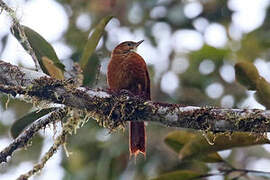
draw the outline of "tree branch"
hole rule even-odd
[[[18,19],[17,19],[15,11],[9,7],[8,6],[6,3],[1,0],[0,1],[0,8],[1,8],[7,12],[12,19],[13,24],[12,24],[14,31],[15,29],[18,33],[19,32],[20,39],[22,44],[24,44],[27,49],[28,54],[29,53],[33,60],[34,61],[36,70],[40,70],[41,69],[38,63],[38,61],[37,57],[28,40],[25,34],[24,29],[20,24]],[[14,33],[13,30],[12,33]]]
[[[26,173],[21,175],[16,179],[18,180],[25,180],[29,179],[29,178],[42,170],[49,159],[56,153],[60,146],[64,144],[68,133],[69,132],[63,131],[56,139],[54,142],[54,143],[41,159],[41,162],[37,163],[33,168]]]
[[[25,146],[29,141],[41,128],[45,128],[48,124],[57,122],[58,121],[62,119],[67,115],[67,111],[66,108],[59,108],[54,111],[44,116],[31,124],[32,125],[28,128],[10,144],[0,152],[0,164],[3,162],[7,162],[7,158],[12,155],[12,153],[16,150]]]
[[[34,166],[33,168],[26,173],[21,175],[20,176],[17,180],[26,180],[30,178],[32,176],[38,172],[40,172],[43,168],[47,162],[57,151],[61,145],[65,144],[67,135],[68,135],[68,131],[66,131],[63,127],[63,129],[60,135],[55,139],[54,143],[45,154],[41,159],[41,161],[35,165]]]
[[[181,106],[177,104],[169,104],[147,101],[137,96],[133,96],[128,92],[113,93],[107,90],[103,90],[99,89],[95,90],[83,87],[75,88],[72,83],[72,80],[62,81],[53,79],[42,73],[28,70],[0,61],[0,92],[15,96],[19,94],[37,98],[40,100],[45,100],[50,103],[57,103],[82,110],[86,110],[87,115],[97,120],[103,125],[109,127],[114,127],[126,121],[148,121],[160,123],[166,126],[186,128],[201,130],[207,130],[215,132],[234,131],[259,132],[270,132],[270,111],[254,109],[223,109],[211,107],[207,107]]]
[[[224,176],[222,177],[229,175],[233,173],[238,173],[236,172],[240,173],[239,175],[231,179],[235,179],[235,180],[248,174],[255,174],[269,176],[270,174],[270,172],[260,171],[255,170],[243,169],[231,168],[233,169],[226,169],[228,170],[223,169],[219,169],[219,172],[217,173],[213,173],[205,174],[198,176],[192,179],[195,179],[193,180],[200,179],[213,176]]]
[[[67,157],[69,157],[69,153],[66,148],[66,143],[68,135],[69,134],[75,134],[77,129],[81,127],[82,123],[84,123],[83,120],[80,120],[79,115],[79,111],[76,111],[76,110],[72,112],[72,116],[69,116],[65,122],[63,124],[61,133],[55,139],[53,144],[45,154],[46,155],[43,155],[39,163],[38,163],[30,170],[26,173],[19,176],[21,177],[17,178],[17,180],[26,180],[30,178],[32,176],[41,171],[47,162],[57,151],[62,144],[66,153]]]

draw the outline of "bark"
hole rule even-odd
[[[49,103],[56,103],[86,111],[87,115],[95,119],[103,125],[109,127],[115,127],[126,121],[147,121],[159,123],[166,126],[174,127],[189,128],[199,130],[206,130],[215,132],[234,131],[259,132],[269,132],[270,129],[268,125],[270,121],[270,111],[254,109],[224,109],[212,107],[181,106],[177,104],[171,104],[147,101],[126,91],[119,93],[110,92],[109,90],[95,89],[90,89],[86,87],[75,87],[72,80],[59,81],[49,77],[42,73],[28,70],[0,61],[0,92],[13,95],[23,95],[40,100],[45,100]]]

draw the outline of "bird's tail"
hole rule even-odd
[[[145,156],[146,155],[145,151],[146,147],[145,148],[146,140],[145,130],[145,126],[144,122],[130,122],[129,141],[129,146],[130,156],[135,155],[135,159],[138,154],[141,153]]]

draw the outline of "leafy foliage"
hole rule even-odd
[[[202,158],[203,161],[210,162],[223,162],[222,158],[215,152],[219,151],[229,149],[236,147],[240,147],[253,145],[260,144],[266,144],[270,143],[270,141],[265,137],[258,137],[260,136],[248,133],[239,132],[235,132],[231,134],[227,133],[219,133],[215,134],[209,133],[203,135],[199,133],[195,133],[183,131],[177,131],[169,134],[165,139],[166,144],[168,145],[176,151],[182,160],[193,159],[198,159]]]
[[[53,48],[50,43],[49,43],[40,35],[36,32],[30,28],[26,26],[23,26],[25,33],[26,36],[38,59],[38,61],[44,73],[45,73],[51,76],[62,80],[64,79],[64,75],[65,67],[60,61],[57,56]],[[13,27],[12,31],[14,32],[13,34],[26,50],[28,49],[26,48],[24,44],[19,32]]]
[[[82,57],[80,61],[80,66],[81,64],[82,69],[86,69],[85,68],[87,64],[89,59],[95,50],[102,35],[104,31],[104,29],[107,24],[113,17],[112,16],[108,16],[104,18],[103,18],[95,28],[93,33],[91,35],[86,44],[83,52]]]
[[[268,110],[270,107],[270,102],[268,96],[269,98],[270,92],[270,85],[264,78],[260,76],[256,68],[252,63],[248,62],[240,62],[235,65],[236,75],[238,82],[246,87],[247,89],[252,90],[256,90],[255,96],[258,102],[259,102],[265,106]]]
[[[183,170],[181,171],[176,171],[165,174],[162,175],[158,177],[153,179],[154,180],[169,180],[167,179],[174,180],[189,180],[200,177],[202,174],[192,171],[188,170]]]

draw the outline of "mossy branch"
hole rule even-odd
[[[61,131],[60,135],[57,136],[53,144],[41,159],[40,162],[35,165],[34,166],[33,168],[26,173],[21,175],[16,179],[19,180],[26,180],[30,178],[32,176],[41,171],[47,162],[57,151],[61,145],[63,145],[68,157],[68,153],[65,147],[66,142],[68,134],[71,134],[76,133],[76,129],[79,128],[82,121],[78,120],[78,117],[79,111],[74,111],[70,110],[69,112],[73,114],[75,116],[72,116],[68,117],[66,122],[63,123],[62,131]],[[66,109],[61,109],[64,110],[66,114],[68,110]],[[62,113],[61,111],[61,115],[64,115],[63,111]]]
[[[54,142],[54,143],[41,159],[40,163],[34,165],[33,169],[29,170],[27,173],[20,175],[21,176],[16,179],[18,180],[25,180],[29,179],[29,178],[42,170],[48,160],[56,153],[60,146],[64,144],[66,140],[67,132],[65,131],[63,131],[56,139]]]
[[[0,164],[3,162],[7,162],[7,158],[12,155],[14,151],[23,147],[25,147],[32,138],[40,129],[45,128],[48,124],[57,122],[58,121],[62,119],[67,115],[67,112],[66,108],[58,108],[58,109],[44,116],[33,123],[20,135],[10,144],[0,152]]]
[[[256,132],[270,132],[270,111],[254,109],[224,109],[209,107],[181,106],[177,104],[169,104],[147,101],[140,97],[134,96],[127,92],[113,93],[107,90],[103,90],[99,89],[95,90],[83,87],[76,88],[72,84],[71,80],[62,81],[51,78],[44,74],[33,71],[26,70],[2,61],[0,61],[0,92],[15,96],[19,94],[38,99],[41,101],[45,100],[50,103],[56,103],[65,105],[69,107],[86,111],[87,116],[94,118],[103,125],[112,128],[117,126],[126,121],[147,121],[159,123],[166,126],[187,128],[217,132],[231,132],[235,131]]]

